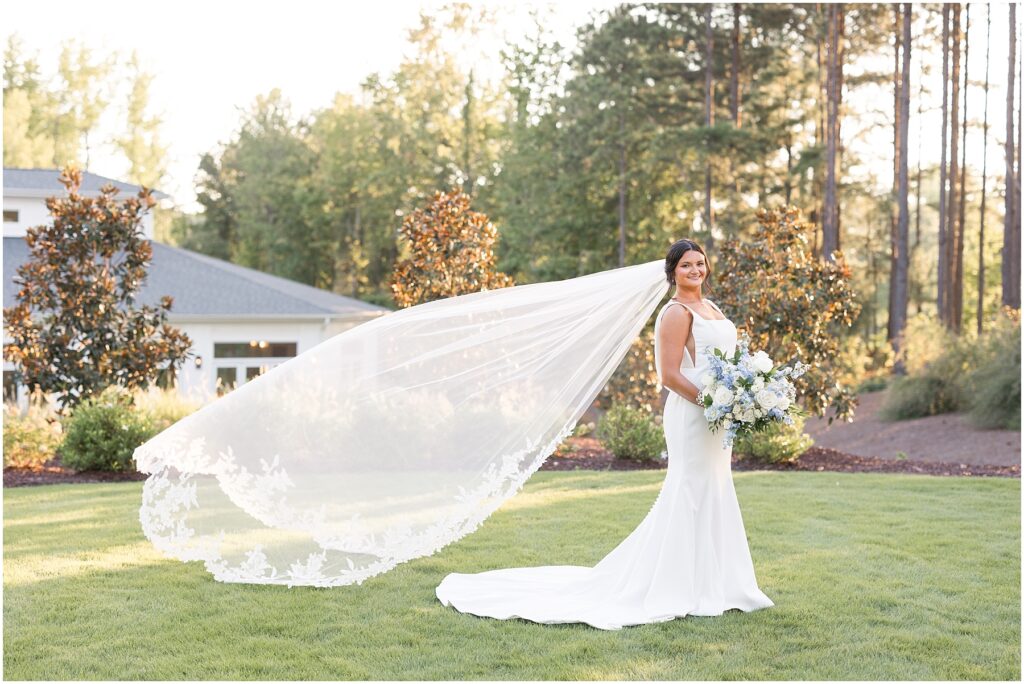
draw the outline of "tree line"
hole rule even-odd
[[[351,296],[392,305],[389,277],[404,255],[399,227],[438,190],[463,190],[499,229],[498,267],[521,283],[568,277],[660,257],[671,240],[687,235],[703,242],[714,264],[719,243],[752,236],[757,208],[799,207],[814,226],[813,251],[821,260],[843,251],[865,303],[856,326],[867,336],[883,335],[896,346],[911,311],[932,310],[953,331],[974,317],[977,328],[1003,305],[1020,308],[1019,172],[1020,136],[1015,7],[936,4],[735,4],[626,4],[600,14],[578,29],[578,45],[568,50],[545,32],[541,16],[532,35],[502,49],[502,77],[488,80],[479,68],[463,66],[445,38],[486,29],[487,17],[467,5],[452,5],[422,19],[409,35],[410,53],[391,74],[370,74],[356,94],[339,94],[328,107],[296,114],[278,89],[258,97],[243,114],[235,134],[199,162],[196,191],[202,214],[177,216],[171,235],[179,245]],[[967,40],[967,22],[1010,22],[1005,133],[988,127],[990,65]],[[922,120],[930,55],[943,54],[942,159],[938,165],[923,164],[920,148],[912,168],[908,129]],[[892,130],[892,187],[879,183],[877,158],[865,158],[850,141],[883,125]],[[966,149],[992,137],[1004,141],[1006,172],[994,178],[966,163]],[[850,115],[867,92],[891,92],[891,106],[875,124]],[[984,78],[984,98],[969,98]]]

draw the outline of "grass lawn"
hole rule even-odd
[[[198,564],[165,559],[143,538],[137,520],[141,484],[67,485],[4,489],[4,679],[1006,679],[1020,679],[1020,480],[866,474],[754,472],[734,474],[759,583],[777,606],[750,614],[731,611],[720,617],[695,617],[607,632],[580,625],[549,625],[475,618],[441,606],[432,592],[445,573],[539,564],[593,564],[634,528],[651,507],[665,473],[649,472],[541,472],[474,533],[429,558],[417,559],[357,586],[328,589],[220,584]]]

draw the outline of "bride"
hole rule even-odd
[[[668,467],[663,486],[649,513],[636,529],[593,567],[549,566],[503,569],[473,574],[451,573],[436,587],[436,598],[462,612],[499,619],[521,618],[540,623],[584,623],[602,629],[665,621],[688,615],[717,616],[730,609],[751,611],[775,605],[757,585],[731,472],[731,449],[723,445],[724,432],[712,433],[700,407],[695,401],[712,346],[731,354],[736,343],[737,328],[712,302],[701,296],[709,275],[705,254],[695,242],[681,239],[671,246],[665,260],[665,275],[675,294],[659,312],[655,324],[655,358],[659,381],[670,391],[664,406],[663,424],[668,450]]]

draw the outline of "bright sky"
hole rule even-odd
[[[44,3],[5,3],[3,14],[4,41],[12,30],[22,38],[26,51],[39,53],[45,76],[52,73],[61,40],[76,37],[97,51],[108,49],[127,55],[136,49],[145,68],[155,74],[152,90],[152,107],[164,116],[163,135],[171,154],[170,179],[162,188],[187,210],[195,210],[193,180],[200,155],[233,136],[240,112],[258,95],[278,86],[289,99],[298,115],[330,104],[336,92],[356,92],[361,81],[372,72],[390,73],[408,49],[406,32],[418,23],[418,12],[436,7],[436,2],[334,2],[291,0],[286,3],[257,0],[185,0],[161,4],[122,0],[107,0],[99,5],[66,0],[49,0]],[[575,29],[598,10],[619,4],[605,0],[583,2],[491,4],[504,13],[500,27],[508,37],[522,36],[531,29],[530,7],[549,10],[547,25],[563,44],[575,45]],[[891,127],[872,124],[866,110],[891,111],[891,91],[881,90],[876,94],[862,93],[859,101],[850,104],[863,110],[864,115],[844,123],[844,136],[883,179],[891,176]],[[988,158],[990,173],[1002,167],[1001,135],[1005,128],[1005,96],[1007,40],[1007,8],[1004,2],[992,6],[992,65],[989,119],[992,129]],[[984,4],[972,2],[971,74],[979,84],[983,81]],[[93,151],[89,169],[112,177],[123,177],[126,164],[105,144]],[[938,111],[925,116],[922,156],[927,162],[938,162]],[[497,54],[501,40],[481,41],[486,56],[467,56],[478,65]],[[981,87],[972,90],[969,116],[981,121]],[[911,124],[910,157],[916,162],[919,137],[915,120]],[[968,145],[968,163],[981,167],[981,145]],[[912,102],[912,117],[916,117],[916,102]]]
[[[386,75],[397,66],[408,49],[407,31],[418,24],[419,13],[441,4],[409,1],[387,2],[317,2],[294,0],[288,2],[207,0],[180,0],[170,3],[106,0],[100,5],[63,0],[49,0],[44,3],[5,3],[3,14],[4,42],[11,31],[21,36],[27,52],[38,52],[45,76],[53,72],[61,41],[75,36],[97,51],[108,49],[128,55],[136,49],[145,68],[156,75],[151,88],[152,108],[164,115],[163,136],[171,148],[170,180],[162,189],[191,211],[196,208],[192,183],[201,154],[230,138],[239,120],[239,108],[246,108],[256,96],[278,87],[292,103],[295,114],[331,105],[335,92],[356,92],[363,78],[376,71]],[[548,26],[563,43],[574,44],[575,27],[600,8],[617,4],[603,0],[588,2],[535,3],[533,7],[552,11]],[[502,28],[511,37],[524,35],[532,27],[528,5],[504,6]],[[91,156],[90,170],[105,175],[122,176],[126,166],[110,149],[99,149]],[[500,40],[486,47],[489,54],[496,54]]]

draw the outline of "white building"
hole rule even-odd
[[[385,308],[154,241],[151,214],[144,217],[142,229],[152,243],[153,255],[147,279],[136,300],[140,304],[158,305],[163,295],[174,297],[168,321],[191,337],[193,356],[178,373],[177,386],[182,394],[205,402],[221,387],[233,387],[349,328],[389,312]],[[3,169],[3,306],[14,306],[18,289],[15,279],[17,267],[28,259],[29,251],[24,239],[26,228],[52,221],[44,202],[47,197],[65,194],[56,169]],[[125,197],[136,194],[141,188],[83,171],[82,195],[97,196],[104,183],[113,183]],[[4,360],[4,399],[22,399],[26,390],[13,384],[14,365]],[[157,199],[168,197],[162,193],[153,193]]]

